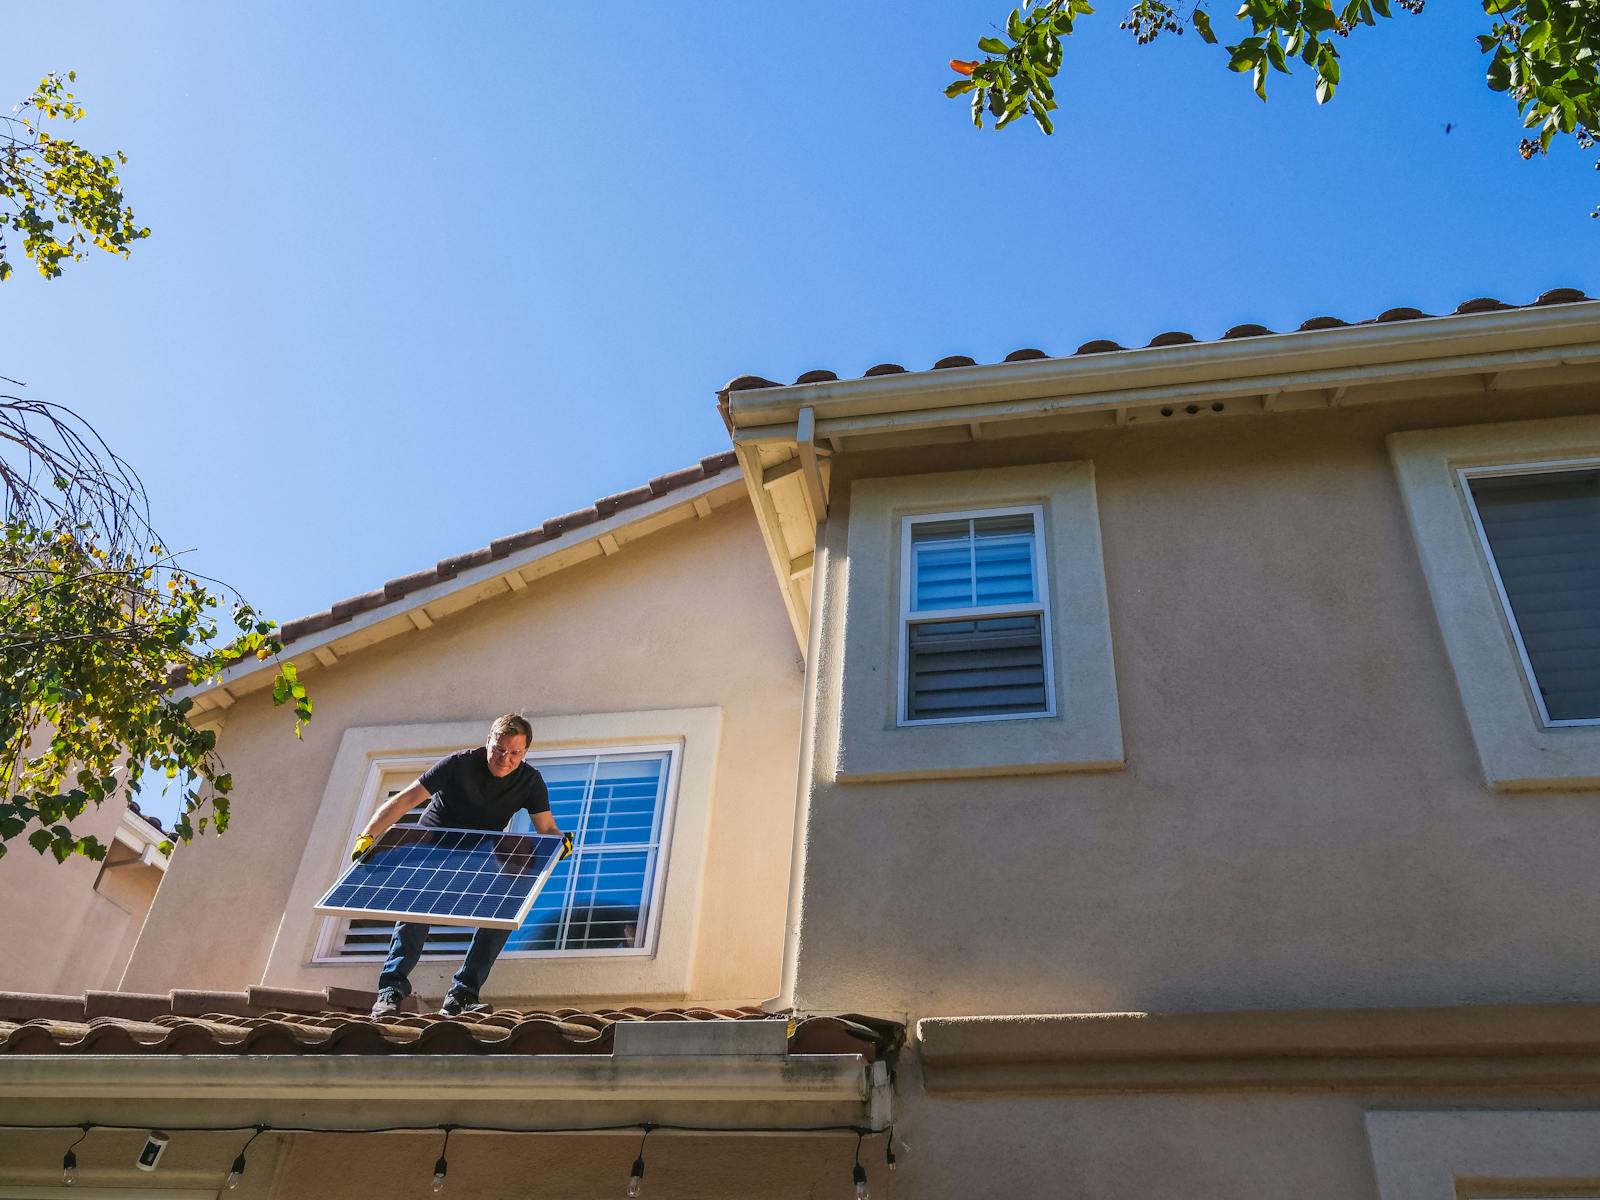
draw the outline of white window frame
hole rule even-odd
[[[498,959],[653,958],[657,952],[683,755],[682,741],[596,746],[556,747],[529,752],[524,761],[536,767],[542,761],[577,758],[599,759],[608,755],[631,756],[667,754],[664,791],[656,819],[656,848],[650,863],[653,869],[645,930],[637,947],[534,950],[504,950]],[[438,755],[386,755],[372,758],[347,843],[352,843],[383,799],[386,781],[402,776],[409,783],[438,761]],[[318,965],[366,965],[378,963],[378,958],[341,954],[349,918],[323,917],[311,962]],[[423,953],[420,962],[458,961],[461,951]]]
[[[1470,486],[1473,479],[1492,477],[1513,477],[1600,469],[1600,456],[1562,460],[1528,462],[1503,465],[1458,467],[1457,474],[1483,555],[1493,582],[1497,598],[1515,644],[1530,694],[1542,725],[1546,728],[1600,726],[1600,716],[1553,721],[1548,711],[1518,623],[1478,509],[1477,501]]]
[[[1600,415],[1586,415],[1396,432],[1386,439],[1423,575],[1486,782],[1497,791],[1600,790],[1600,724],[1554,726],[1544,724],[1495,577],[1463,471],[1561,469],[1600,458]]]
[[[901,552],[897,694],[897,725],[907,727],[1050,718],[1056,716],[1056,696],[1043,508],[1042,504],[913,514],[902,517],[900,533]],[[909,632],[912,624],[1036,615],[1040,616],[1046,707],[1035,712],[912,719],[908,714]],[[935,610],[913,610],[914,587],[912,532],[916,525],[948,521],[1023,515],[1032,516],[1034,602],[1016,605],[981,605]],[[976,585],[976,567],[974,563],[974,589]]]

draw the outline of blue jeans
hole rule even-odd
[[[478,927],[474,932],[469,948],[460,968],[453,977],[451,991],[467,1003],[477,1003],[482,986],[512,931]],[[428,924],[402,922],[396,924],[388,956],[379,977],[379,990],[393,990],[403,997],[411,994],[409,974],[421,955],[430,928]]]

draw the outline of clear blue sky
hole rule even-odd
[[[17,10],[0,51],[0,77],[19,99],[44,70],[78,70],[85,144],[128,152],[127,195],[154,235],[126,262],[101,257],[48,284],[22,274],[0,288],[0,371],[87,415],[144,474],[169,545],[194,548],[193,568],[234,582],[270,614],[285,620],[726,447],[712,393],[730,377],[751,371],[784,381],[813,366],[854,374],[884,360],[919,369],[952,352],[991,362],[1024,345],[1064,354],[1094,336],[1136,344],[1172,327],[1210,337],[1246,319],[1285,329],[1320,312],[1359,320],[1401,303],[1439,312],[1480,293],[1522,302],[1557,284],[1595,289],[1600,179],[1576,152],[1525,165],[1510,104],[1483,88],[1478,3],[1444,0],[1349,39],[1338,99],[1318,109],[1307,72],[1274,81],[1266,107],[1193,35],[1135,48],[1112,3],[1071,41],[1054,139],[1023,126],[981,135],[940,91],[1007,5],[982,1],[669,4],[79,4]]]

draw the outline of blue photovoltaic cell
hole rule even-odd
[[[318,911],[335,915],[378,916],[437,924],[516,928],[543,887],[560,855],[560,836],[412,826],[389,829],[360,861],[352,865],[316,906]]]

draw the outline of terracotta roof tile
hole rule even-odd
[[[954,355],[942,358],[933,364],[933,369],[938,370],[977,365],[975,359],[964,355]]]
[[[907,373],[906,368],[900,364],[890,363],[881,363],[870,368],[864,373],[864,377],[872,377],[895,374]]]
[[[597,499],[592,505],[547,519],[539,526],[493,540],[488,546],[444,558],[433,566],[388,580],[379,588],[334,602],[329,609],[283,623],[278,635],[286,645],[306,636],[323,631],[427,587],[455,578],[458,574],[550,540],[677,489],[735,468],[738,460],[731,450],[703,457],[697,465],[655,477],[643,485]],[[741,383],[738,379],[728,386],[736,391],[745,386],[779,386],[763,379]]]
[[[790,1052],[800,1054],[859,1053],[872,1060],[892,1052],[904,1038],[901,1024],[860,1016],[774,1016],[756,1008],[655,1008],[635,1006],[589,1011],[572,1008],[533,1010],[476,1008],[458,1019],[415,1013],[375,1020],[366,1015],[375,994],[341,987],[320,991],[253,987],[239,993],[177,989],[166,995],[92,991],[85,998],[0,991],[0,1054],[274,1055],[507,1054],[610,1054],[617,1024],[627,1021],[651,1022],[788,1020]],[[212,1001],[216,1011],[195,1013]]]
[[[1222,336],[1222,340],[1232,340],[1269,335],[1274,331],[1262,325],[1253,323],[1245,323],[1229,328]]]
[[[1384,311],[1375,319],[1379,323],[1387,323],[1425,318],[1431,315],[1413,307],[1396,307]]]
[[[1594,299],[1577,288],[1557,288],[1546,291],[1528,305],[1516,305],[1485,297],[1465,301],[1454,310],[1456,315],[1571,303]],[[1313,317],[1297,326],[1299,331],[1311,331],[1346,327],[1352,325],[1421,319],[1430,316],[1415,308],[1397,307],[1361,322],[1349,322],[1330,316]],[[759,376],[745,375],[735,379],[719,392],[719,405],[728,423],[728,399],[731,394],[752,389],[783,386]],[[1229,328],[1215,340],[1231,340],[1268,335],[1274,331],[1260,324],[1244,323]],[[1158,334],[1144,348],[1191,344],[1206,341],[1182,330]],[[1073,356],[1124,351],[1130,349],[1108,339],[1097,339],[1082,344]],[[819,369],[807,372],[796,380],[796,385],[839,379],[835,372]],[[1004,362],[1027,361],[1051,357],[1039,349],[1021,349],[1005,356]],[[978,364],[965,356],[952,356],[938,360],[933,369]],[[865,371],[863,378],[892,372],[893,364],[883,364]]]

